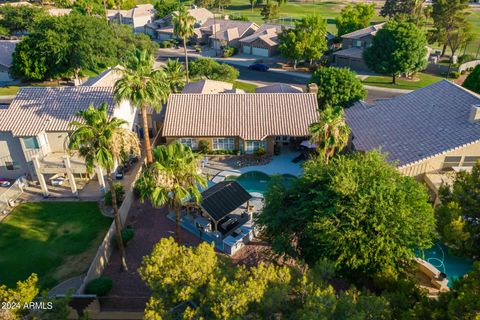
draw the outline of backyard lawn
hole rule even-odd
[[[255,89],[257,86],[253,84],[248,83],[240,81],[235,81],[233,85],[235,89],[241,89],[246,91],[250,93],[254,93]]]
[[[444,79],[443,77],[422,73],[418,73],[415,77],[420,79],[415,80],[399,79],[397,77],[397,84],[395,85],[392,84],[392,76],[369,76],[361,82],[366,85],[382,87],[400,89],[411,90],[415,90],[429,85]]]
[[[25,279],[34,271],[39,277],[42,288],[50,288],[63,280],[86,272],[95,254],[97,249],[110,225],[112,220],[102,215],[96,202],[58,202],[41,202],[21,204],[5,219],[0,224],[0,283],[11,287],[19,280]]]

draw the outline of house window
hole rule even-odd
[[[462,166],[467,167],[473,167],[480,159],[480,157],[478,156],[465,156],[464,159]]]
[[[20,166],[18,162],[12,161],[5,161],[5,166],[7,170],[16,170],[20,169]]]
[[[246,141],[246,152],[247,154],[251,154],[255,153],[258,149],[260,147],[266,149],[266,142],[264,141]]]
[[[362,47],[362,41],[360,40],[354,40],[353,43],[353,47],[360,48]]]
[[[460,156],[447,156],[446,158],[445,156],[444,162],[442,168],[445,169],[451,169],[449,168],[460,166],[460,164],[462,157]]]
[[[28,138],[23,138],[23,141],[26,149],[39,149],[39,145],[38,141],[36,137],[26,137]]]
[[[197,144],[197,139],[195,138],[180,138],[179,142],[186,146],[190,147],[192,150],[196,150],[198,145]]]
[[[235,148],[235,139],[233,138],[213,138],[213,147],[212,145],[213,150],[234,150]]]

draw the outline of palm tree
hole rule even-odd
[[[177,59],[173,60],[174,59],[168,59],[166,64],[162,68],[166,76],[166,79],[170,86],[171,93],[179,93],[183,89],[185,80],[185,73],[182,65]]]
[[[344,110],[340,107],[332,107],[328,106],[320,112],[319,121],[310,125],[311,138],[311,142],[315,143],[320,153],[324,156],[326,162],[327,164],[329,160],[333,155],[336,150],[340,151],[347,145],[350,133],[350,129],[344,119]]]
[[[207,185],[206,179],[201,173],[199,168],[198,157],[190,148],[178,142],[174,142],[167,145],[163,145],[156,147],[153,151],[155,161],[143,171],[136,183],[142,199],[148,198],[155,207],[159,207],[167,204],[171,210],[175,212],[176,218],[176,228],[175,232],[177,241],[180,242],[180,211],[183,201],[189,197],[198,203],[201,198],[199,187],[205,188]]]
[[[80,156],[84,158],[88,172],[93,172],[94,168],[98,166],[106,170],[108,184],[112,197],[112,205],[113,209],[117,243],[120,254],[122,267],[126,271],[128,270],[122,238],[117,201],[112,176],[112,171],[116,163],[120,163],[133,153],[139,155],[139,143],[135,134],[130,130],[123,126],[128,122],[114,117],[110,119],[107,111],[107,107],[104,102],[97,110],[91,104],[87,110],[79,111],[77,115],[81,117],[82,121],[71,121],[69,125],[75,128],[74,132],[69,136],[67,147],[68,152],[78,150]]]
[[[177,12],[173,13],[172,21],[174,28],[174,32],[178,37],[182,38],[184,50],[185,58],[186,82],[189,83],[189,79],[188,58],[187,51],[186,47],[188,39],[194,35],[194,30],[195,18],[189,15],[189,13],[183,5]]]
[[[129,58],[123,68],[118,70],[124,75],[115,83],[114,90],[114,94],[117,101],[129,100],[134,107],[138,108],[141,112],[144,136],[144,146],[147,163],[152,163],[153,159],[149,134],[147,111],[149,107],[154,107],[158,113],[163,105],[166,101],[170,92],[170,87],[166,80],[165,73],[161,70],[153,70],[153,56],[146,51],[135,50]]]

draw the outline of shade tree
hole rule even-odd
[[[373,4],[358,3],[354,5],[348,5],[342,9],[339,17],[334,20],[336,24],[338,32],[338,37],[348,33],[364,28],[368,26],[375,13],[375,5]]]

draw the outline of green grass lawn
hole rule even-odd
[[[31,273],[35,273],[39,276],[41,287],[50,288],[59,282],[73,276],[79,275],[87,271],[97,249],[110,225],[112,220],[102,215],[96,202],[58,202],[41,202],[21,204],[5,219],[0,224],[0,283],[12,287],[17,281],[26,279]]]
[[[422,73],[418,73],[415,77],[421,79],[414,81],[403,79],[397,79],[397,84],[395,85],[392,84],[392,76],[369,76],[361,82],[366,85],[383,87],[390,88],[410,90],[414,90],[430,85],[445,78],[429,74]]]
[[[235,81],[234,84],[234,88],[237,89],[241,89],[246,91],[250,93],[253,93],[257,87],[256,85],[240,81]]]

